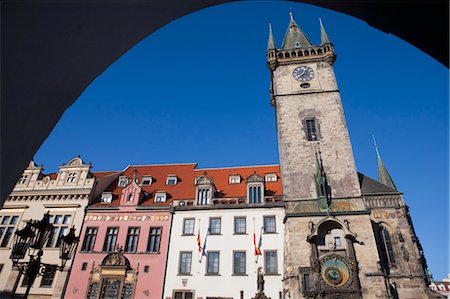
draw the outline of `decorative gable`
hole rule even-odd
[[[136,182],[135,180],[132,180],[129,185],[125,187],[122,191],[120,202],[120,205],[124,205],[135,206],[139,204],[142,189],[141,188]]]

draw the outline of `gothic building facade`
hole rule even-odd
[[[275,107],[283,191],[286,208],[285,229],[284,288],[286,298],[429,298],[426,265],[420,244],[414,232],[408,209],[378,155],[379,167],[379,182],[375,181],[357,172],[338,87],[333,67],[336,57],[333,46],[321,22],[321,45],[313,45],[295,21],[292,14],[281,48],[277,48],[271,29],[268,37],[267,62],[271,77],[271,104]]]

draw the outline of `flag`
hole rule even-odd
[[[259,244],[256,243],[256,233],[255,230],[253,235],[254,251],[254,255],[256,256],[261,255],[261,252],[259,246],[260,245],[262,241],[261,236],[260,237]]]
[[[198,231],[197,238],[198,252],[202,252],[201,242],[200,229],[199,227]]]

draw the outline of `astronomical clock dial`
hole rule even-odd
[[[321,275],[324,282],[328,285],[334,287],[340,287],[345,285],[350,279],[351,271],[348,266],[346,262],[338,257],[334,256],[322,261],[321,271]]]
[[[315,75],[313,70],[311,67],[307,66],[302,66],[295,68],[292,75],[297,80],[302,82],[306,82],[311,80],[313,79]]]

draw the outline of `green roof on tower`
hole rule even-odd
[[[271,24],[269,22],[269,37],[268,42],[267,51],[272,50],[276,50],[276,47],[273,35],[272,30]]]
[[[288,14],[290,14],[290,20],[282,45],[281,49],[283,50],[299,48],[306,47],[312,47],[312,44],[308,38],[302,31],[298,25],[296,23],[293,17],[293,15],[292,11]]]
[[[374,136],[373,136],[378,162],[378,181],[386,186],[390,187],[392,189],[397,190],[397,189],[386,167],[385,167],[380,155],[376,141]]]

